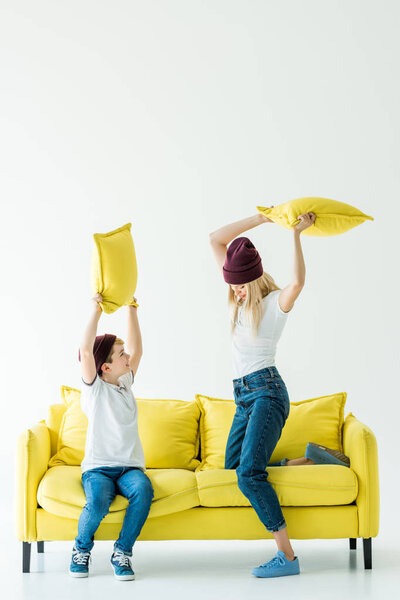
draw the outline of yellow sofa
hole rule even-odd
[[[274,537],[260,522],[254,510],[238,488],[235,470],[224,470],[224,448],[235,408],[233,400],[224,400],[198,395],[193,402],[137,399],[139,408],[139,432],[144,447],[147,471],[155,492],[150,513],[138,540],[199,539],[266,539]],[[379,533],[379,490],[377,446],[374,433],[351,413],[344,418],[345,392],[291,404],[289,417],[270,462],[303,456],[307,441],[320,443],[344,452],[351,460],[350,468],[338,465],[271,466],[267,468],[269,479],[277,493],[288,528],[289,537],[293,539],[321,539],[350,538],[350,549],[355,549],[357,537],[363,538],[364,564],[366,570],[372,568],[371,539]],[[75,540],[79,516],[85,503],[80,464],[84,449],[86,420],[80,408],[79,391],[62,386],[64,404],[54,404],[49,407],[47,419],[39,422],[19,436],[17,446],[15,507],[16,511],[16,535],[22,543],[22,572],[30,572],[31,543],[36,541],[38,552],[44,552],[44,541]],[[128,502],[125,497],[117,494],[95,535],[95,540],[117,540]]]

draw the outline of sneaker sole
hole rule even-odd
[[[82,573],[69,571],[69,574],[73,577],[77,578],[81,578],[88,577],[88,573]]]
[[[322,445],[310,442],[309,441],[309,445],[317,448],[322,449],[331,455],[345,463],[345,464],[350,465],[350,458],[343,454],[338,451],[333,450]]]
[[[300,573],[300,571],[296,572],[290,573],[280,573],[269,575],[255,574],[257,573],[252,572],[252,575],[259,578],[271,578],[288,576],[299,575]]]
[[[119,580],[123,581],[134,580],[135,578],[135,576],[133,575],[116,575],[114,572],[114,577]]]

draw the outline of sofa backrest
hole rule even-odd
[[[144,450],[147,468],[182,468],[191,470],[224,468],[225,448],[236,407],[234,401],[196,395],[195,401],[190,402],[178,400],[144,399],[137,398],[139,433]],[[342,439],[342,430],[344,419],[344,407],[347,395],[343,392],[326,396],[291,403],[290,412],[280,439],[269,462],[276,462],[284,458],[290,459],[303,456],[308,442],[318,443],[343,452]],[[87,418],[80,407],[80,390],[62,386],[62,396],[65,404],[54,404],[49,407],[46,423],[50,432],[52,457],[49,462],[49,467],[61,464],[80,465],[83,459],[86,438]]]
[[[200,409],[196,401],[189,402],[178,400],[142,399],[136,398],[138,409],[138,424],[139,434],[143,447],[147,468],[169,468],[195,470],[199,464],[199,429]],[[66,386],[62,386],[62,396],[65,402],[63,411],[53,405],[49,411],[48,423],[51,427],[52,443],[52,455],[49,462],[49,467],[65,464],[70,465],[80,465],[84,457],[87,426],[87,418],[82,410],[80,402],[80,391]]]
[[[290,403],[290,411],[279,440],[270,459],[269,463],[281,461],[284,457],[291,459],[304,456],[306,448],[308,442],[314,442],[342,452],[342,429],[344,418],[344,410],[347,394],[345,392],[309,399],[303,401]],[[231,400],[226,400],[200,395],[195,395],[201,409],[200,428],[201,462],[199,470],[224,468],[226,443],[236,408],[235,403]]]

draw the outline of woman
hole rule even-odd
[[[299,222],[292,230],[294,245],[294,264],[291,283],[281,290],[268,273],[264,272],[260,255],[247,237],[235,238],[241,233],[262,223],[273,222],[260,213],[254,216],[228,225],[210,234],[210,243],[217,262],[229,287],[228,303],[232,311],[232,353],[234,376],[233,382],[236,410],[227,443],[225,461],[225,469],[236,469],[239,488],[248,499],[268,531],[272,532],[278,547],[277,554],[269,561],[252,570],[253,574],[260,577],[272,577],[299,574],[299,559],[294,554],[287,532],[287,526],[275,491],[268,480],[268,473],[265,469],[279,439],[290,409],[287,388],[275,365],[275,350],[288,316],[305,283],[305,267],[300,240],[300,233],[315,222],[316,215],[310,212],[298,216]],[[345,455],[325,447],[309,443],[304,457],[269,464],[275,466],[332,463],[349,466],[349,459]]]

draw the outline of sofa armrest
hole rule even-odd
[[[16,465],[15,498],[16,533],[19,540],[29,542],[37,540],[36,525],[37,495],[38,486],[47,469],[50,456],[50,434],[44,420],[39,422],[19,436],[17,443]]]
[[[350,459],[350,466],[357,476],[358,480],[358,494],[356,502],[358,508],[359,524],[359,536],[365,538],[373,537],[377,536],[379,528],[379,510],[380,500],[377,444],[375,436],[371,429],[362,423],[350,412],[346,418],[343,427],[343,451]]]

